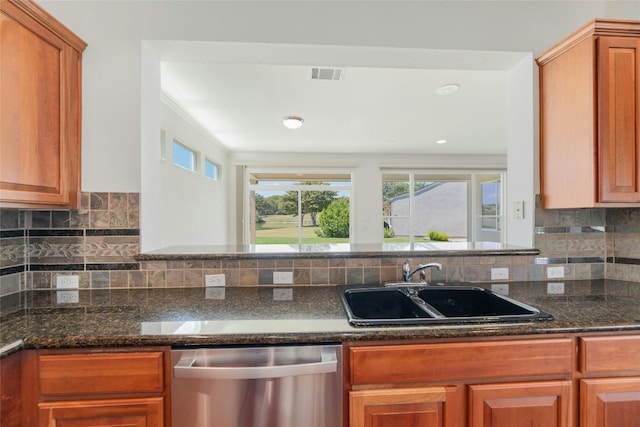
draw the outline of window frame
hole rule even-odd
[[[385,182],[393,180],[385,178],[394,175],[405,175],[410,179],[406,181],[409,185],[409,214],[399,218],[406,218],[409,223],[408,241],[412,246],[415,242],[415,231],[414,227],[415,217],[415,183],[427,181],[434,182],[449,182],[462,181],[467,182],[467,242],[475,242],[483,229],[480,227],[482,217],[482,203],[480,191],[480,184],[485,182],[482,177],[495,175],[499,177],[492,181],[500,181],[500,195],[498,205],[500,212],[494,217],[499,225],[499,230],[489,229],[483,231],[494,231],[499,234],[499,243],[506,243],[506,223],[504,213],[504,202],[506,195],[506,170],[501,169],[491,170],[449,170],[381,168],[381,181],[383,190]],[[383,221],[390,221],[390,216],[384,211],[385,203],[381,193],[381,207],[383,211]],[[380,232],[384,234],[384,228]],[[416,180],[417,175],[420,179]]]
[[[301,248],[304,244],[302,234],[302,226],[301,203],[302,191],[348,191],[350,228],[349,233],[349,245],[353,242],[354,236],[353,227],[355,215],[354,202],[354,173],[351,169],[347,170],[341,169],[329,169],[309,167],[264,168],[249,167],[245,169],[245,191],[243,191],[243,213],[244,223],[242,240],[244,245],[261,246],[251,242],[253,235],[251,227],[253,226],[251,209],[253,205],[251,201],[252,191],[298,191],[298,213],[297,217],[298,241],[294,244]],[[330,178],[334,174],[334,182],[348,182],[348,185],[333,186],[321,185],[291,184],[281,185],[252,183],[252,175],[268,176],[269,175],[290,177],[279,179],[284,182],[291,181],[307,181],[313,179],[323,182],[332,182]],[[339,178],[349,175],[349,181],[343,181]],[[263,246],[271,246],[267,244]]]
[[[217,182],[221,180],[221,165],[207,157],[204,158],[203,176],[213,181]],[[209,176],[207,172],[207,166],[210,165],[214,166],[215,176]]]
[[[480,230],[501,232],[502,220],[501,222],[503,208],[501,203],[502,193],[502,183],[500,179],[479,182],[480,193],[479,197],[480,205],[480,211],[478,216]],[[485,193],[484,192],[485,184],[497,183],[495,191],[496,203],[495,205],[496,209],[496,214],[492,215],[484,215],[484,209],[485,205],[484,200]],[[495,219],[495,226],[485,226],[485,219]]]
[[[200,157],[200,153],[186,144],[176,138],[173,138],[171,148],[171,159],[173,165],[189,172],[198,173],[198,161]],[[180,147],[186,151],[192,154],[192,168],[189,168],[180,164],[176,162],[175,148],[176,146]]]

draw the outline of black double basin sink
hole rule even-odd
[[[404,286],[359,288],[347,289],[341,296],[350,323],[355,326],[421,326],[445,324],[462,324],[530,322],[553,320],[553,316],[536,308],[483,288],[475,286],[425,286],[408,284]]]

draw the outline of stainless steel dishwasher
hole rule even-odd
[[[342,357],[340,344],[315,346],[291,346],[191,349],[172,351],[172,427],[338,427],[342,425]]]

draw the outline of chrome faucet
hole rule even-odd
[[[412,277],[415,273],[420,272],[421,283],[426,283],[426,274],[425,270],[429,268],[435,268],[439,270],[442,270],[442,265],[438,263],[434,263],[420,264],[412,271],[410,265],[411,259],[406,259],[403,264],[402,271],[402,276],[403,282],[410,282]]]

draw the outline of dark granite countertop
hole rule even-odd
[[[640,283],[605,280],[564,282],[564,294],[547,294],[547,282],[509,282],[509,296],[553,314],[556,320],[546,322],[492,325],[459,325],[419,327],[354,328],[348,323],[340,299],[343,287],[323,286],[294,286],[291,300],[274,300],[274,296],[283,296],[279,287],[187,288],[112,290],[79,290],[79,303],[59,303],[56,291],[36,290],[23,293],[23,309],[0,317],[0,346],[6,352],[20,348],[81,348],[86,347],[163,345],[180,346],[247,344],[306,343],[444,338],[608,331],[640,330]]]
[[[426,242],[404,243],[366,244],[299,244],[259,245],[207,245],[173,246],[147,252],[138,255],[134,258],[139,261],[210,259],[221,259],[292,258],[363,258],[387,256],[405,257],[409,255],[417,257],[421,256],[442,257],[477,256],[537,255],[541,252],[537,249],[513,246],[494,242],[465,242]]]

